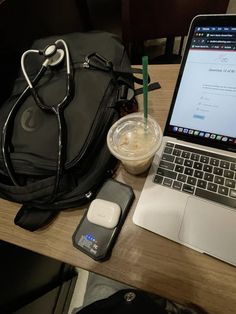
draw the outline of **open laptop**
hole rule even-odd
[[[236,15],[202,15],[194,18],[190,27],[187,43],[175,89],[169,114],[164,132],[163,142],[154,159],[139,200],[133,216],[133,222],[146,229],[194,249],[209,254],[236,266]]]

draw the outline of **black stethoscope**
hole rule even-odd
[[[70,60],[69,51],[66,42],[59,38],[55,43],[48,46],[43,50],[37,50],[31,49],[24,52],[21,58],[21,65],[22,71],[28,86],[24,90],[12,107],[3,126],[1,147],[5,168],[14,185],[18,186],[20,185],[16,179],[14,170],[10,159],[9,148],[10,138],[8,130],[14,121],[17,112],[20,106],[24,101],[30,92],[34,99],[37,106],[42,110],[51,112],[56,115],[58,126],[58,149],[57,166],[54,186],[54,190],[52,194],[52,199],[55,197],[58,190],[60,178],[63,170],[66,158],[66,124],[64,118],[63,110],[70,102],[73,92],[73,83],[70,65]],[[57,104],[50,106],[46,104],[39,96],[35,88],[35,87],[42,77],[48,68],[58,65],[63,61],[64,57],[66,58],[66,93],[63,99]],[[28,55],[34,53],[41,55],[45,58],[40,69],[32,81],[28,77],[25,67],[25,60]],[[61,43],[64,49],[59,48]]]

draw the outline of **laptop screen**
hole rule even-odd
[[[236,26],[211,24],[207,25],[192,25],[192,30],[190,33],[181,70],[179,76],[172,103],[171,113],[168,119],[165,131],[166,135],[174,136],[179,138],[225,149],[236,150]]]

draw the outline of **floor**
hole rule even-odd
[[[84,295],[85,295],[88,278],[89,273],[85,270],[77,268],[78,276],[74,291],[71,301],[70,306],[68,313],[69,314],[73,314],[76,308],[78,308],[82,306],[83,305]]]
[[[125,289],[131,290],[136,289],[125,284],[121,283],[99,275],[81,269],[77,269],[78,273],[78,277],[74,292],[69,309],[68,314],[76,314],[81,308],[93,303],[96,301],[107,298],[112,295],[119,291]],[[151,297],[158,307],[170,314],[202,314],[206,313],[199,309],[187,308],[180,305],[169,300],[164,299],[157,295],[150,295]]]
[[[119,290],[133,288],[127,285],[93,273],[89,273],[88,271],[81,269],[77,268],[78,276],[76,284],[72,298],[68,314],[75,314],[76,310],[83,306],[90,304],[98,300],[108,297],[113,294]]]

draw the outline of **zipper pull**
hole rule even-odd
[[[85,62],[83,63],[83,67],[86,68],[92,68],[105,71],[110,71],[113,69],[113,65],[111,61],[108,60],[102,56],[97,53],[93,53],[85,57]]]
[[[90,190],[89,192],[86,193],[85,196],[88,200],[90,200],[93,194]]]

